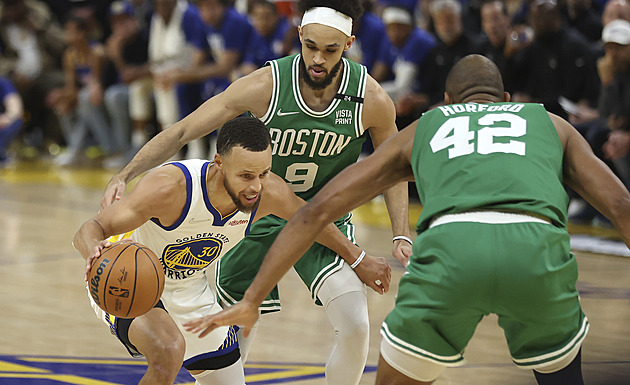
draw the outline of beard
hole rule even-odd
[[[252,204],[248,206],[243,203],[240,199],[238,193],[235,193],[229,184],[226,178],[223,178],[223,183],[226,190],[229,195],[239,211],[246,213],[250,213],[259,206],[260,198],[262,191],[262,187],[258,194],[258,199]]]
[[[316,68],[320,69],[325,70],[323,67],[312,65],[307,68],[304,60],[303,56],[300,56],[300,60],[301,66],[300,71],[300,77],[304,80],[308,87],[314,90],[322,90],[331,85],[335,77],[338,73],[341,68],[342,60],[341,58],[333,67],[330,72],[322,79],[318,81],[313,80],[309,75],[308,70],[311,68]]]

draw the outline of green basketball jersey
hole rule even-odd
[[[476,210],[487,210],[529,212],[549,218],[554,225],[564,227],[566,223],[568,198],[563,187],[562,172],[563,148],[549,115],[541,105],[535,104],[502,103],[486,104],[468,103],[441,106],[424,114],[419,121],[415,136],[411,159],[411,163],[419,195],[423,208],[418,224],[418,232],[427,228],[432,218],[445,214]]]
[[[272,171],[289,183],[296,194],[306,200],[312,198],[323,185],[346,167],[358,160],[365,137],[362,122],[363,100],[368,76],[366,67],[343,58],[341,75],[342,79],[337,96],[323,112],[314,111],[306,105],[300,93],[299,82],[300,54],[268,62],[272,69],[273,89],[270,105],[264,116],[260,118],[270,130],[273,155]]]

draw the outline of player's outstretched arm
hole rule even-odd
[[[227,121],[249,110],[257,116],[263,116],[268,108],[272,87],[271,68],[265,67],[233,82],[224,92],[211,98],[190,114],[170,127],[161,132],[144,145],[129,163],[121,171],[114,175],[106,188],[101,201],[101,208],[106,207],[122,197],[126,188],[127,183],[148,170],[161,164],[172,157],[186,144],[193,140],[208,134],[219,128]]]
[[[99,256],[104,249],[112,245],[107,239],[112,235],[123,234],[137,228],[153,217],[158,218],[163,223],[174,221],[181,212],[184,202],[177,204],[177,199],[182,200],[181,193],[181,183],[185,183],[183,174],[175,166],[166,166],[152,171],[140,180],[131,193],[115,204],[100,210],[98,214],[86,221],[75,234],[73,241],[74,246],[86,260],[86,279],[90,271],[93,260]],[[163,204],[168,201],[172,204]]]
[[[349,211],[368,201],[386,189],[401,181],[411,179],[410,155],[416,126],[406,129],[385,143],[371,156],[347,168],[330,181],[311,201],[300,209],[287,223],[269,250],[256,277],[246,292],[242,301],[229,309],[207,317],[195,324],[198,328],[193,330],[203,330],[207,333],[220,325],[245,324],[240,317],[242,311],[251,317],[271,290],[286,272],[308,249],[325,226]],[[255,322],[248,318],[249,328]]]
[[[560,117],[550,114],[564,147],[564,178],[565,182],[599,211],[611,220],[616,229],[619,230],[624,241],[630,248],[630,194],[624,185],[604,163],[595,156],[587,142],[570,124]]]
[[[391,279],[391,268],[384,258],[371,256],[366,254],[362,255],[363,251],[346,237],[334,224],[330,222],[317,237],[316,241],[334,251],[352,267],[359,278],[369,287],[378,293],[383,294],[388,291]],[[297,196],[283,179],[276,175],[271,173],[267,182],[256,218],[270,214],[289,220],[306,202]],[[291,266],[290,261],[286,261],[286,266],[287,271]]]
[[[382,87],[373,79],[369,76],[365,102],[365,108],[363,114],[363,120],[368,129],[375,148],[377,148],[389,138],[398,133],[395,121],[396,116],[394,104]],[[409,203],[408,194],[408,184],[406,181],[395,185],[383,192],[391,224],[393,236],[398,239],[393,240],[392,255],[405,266],[411,254],[411,243],[404,239],[411,240],[408,212]],[[413,122],[414,127],[418,122]]]

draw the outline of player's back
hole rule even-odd
[[[527,212],[548,218],[557,226],[565,226],[568,199],[562,184],[562,166],[563,148],[553,124],[546,110],[538,104],[501,103],[485,104],[467,103],[442,106],[423,115],[418,123],[411,162],[423,210],[418,225],[420,232],[428,226],[432,218],[444,214],[475,210],[489,210]]]

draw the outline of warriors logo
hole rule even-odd
[[[223,244],[221,241],[215,238],[202,238],[182,243],[169,245],[165,248],[163,256],[163,263],[167,269],[184,271],[200,270],[210,265],[214,260],[218,258],[221,252]]]

